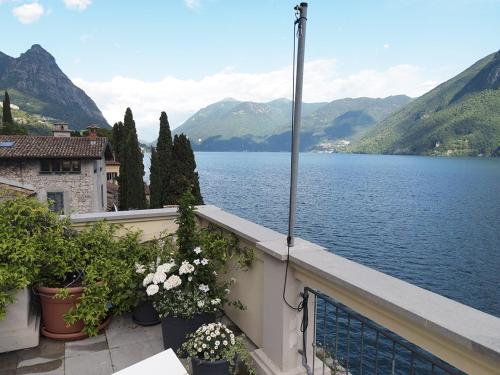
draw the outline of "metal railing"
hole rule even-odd
[[[304,332],[302,353],[303,362],[307,369],[309,374],[316,374],[320,368],[322,374],[348,374],[352,375],[373,374],[464,374],[462,372],[420,348],[326,295],[305,286],[303,296],[306,302],[313,295],[313,312],[307,308],[303,309],[303,324],[307,325],[312,322],[313,338],[313,343],[307,343],[307,332]],[[307,353],[312,353],[311,358],[307,358]]]

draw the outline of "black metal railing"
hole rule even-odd
[[[303,293],[305,301],[313,297],[313,312],[303,308],[303,324],[308,325],[313,331],[313,342],[307,343],[307,336],[303,337],[303,346],[302,350],[303,362],[310,374],[318,373],[318,367],[323,374],[348,374],[352,375],[373,374],[409,374],[413,375],[422,374],[464,374],[462,372],[422,349],[376,323],[370,320],[330,297],[306,286]],[[312,355],[307,356],[308,351]],[[307,331],[302,334],[307,335]]]

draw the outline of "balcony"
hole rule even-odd
[[[246,312],[228,308],[223,313],[246,335],[253,345],[252,357],[260,374],[348,373],[353,374],[459,373],[482,374],[500,374],[500,319],[336,255],[313,243],[298,238],[290,252],[286,293],[286,299],[294,308],[302,303],[300,311],[289,308],[283,298],[283,285],[287,262],[286,239],[284,235],[231,214],[211,205],[197,207],[197,218],[201,226],[211,225],[237,237],[241,248],[252,248],[255,254],[255,262],[248,271],[227,275],[238,280],[231,293],[248,307]],[[76,229],[101,219],[130,228],[141,229],[144,242],[159,236],[163,232],[173,233],[176,229],[174,208],[122,212],[72,215],[72,220]],[[153,333],[151,338],[145,332],[141,338],[144,342],[156,340]],[[123,317],[113,324],[121,324]]]

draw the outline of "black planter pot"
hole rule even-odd
[[[176,353],[186,339],[186,335],[194,332],[202,325],[215,322],[215,313],[206,313],[204,314],[195,315],[192,319],[187,319],[180,317],[167,316],[161,320],[164,349],[172,348]]]
[[[211,361],[207,361],[196,358],[192,358],[191,362],[192,364],[192,375],[229,375],[230,373],[229,368],[229,364],[227,360]]]
[[[145,301],[138,305],[134,308],[132,318],[135,323],[142,326],[150,326],[155,325],[160,323],[161,321],[158,314],[153,306],[151,301]]]

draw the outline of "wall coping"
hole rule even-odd
[[[125,220],[150,219],[152,220],[167,217],[175,217],[177,214],[177,208],[163,208],[161,209],[155,209],[135,210],[129,211],[107,212],[86,213],[74,214],[70,215],[70,218],[73,223],[81,223],[92,222],[101,220],[116,221]]]

